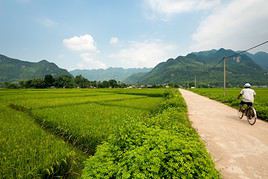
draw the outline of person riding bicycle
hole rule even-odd
[[[243,105],[253,106],[254,100],[255,95],[256,97],[256,92],[252,89],[251,88],[251,87],[250,83],[246,83],[244,86],[244,89],[241,90],[240,93],[237,98],[240,99],[242,97],[240,104],[240,107],[239,111],[241,111]]]

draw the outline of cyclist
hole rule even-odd
[[[242,97],[240,104],[240,108],[239,111],[241,111],[243,105],[253,106],[254,100],[255,95],[256,97],[256,93],[252,88],[251,90],[251,86],[250,83],[246,83],[244,86],[244,89],[241,90],[239,96],[238,94],[238,99],[240,99]]]

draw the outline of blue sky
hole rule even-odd
[[[169,58],[187,54],[188,52],[222,48],[231,48],[235,50],[241,50],[268,39],[268,15],[268,4],[266,0],[167,0],[85,0],[67,1],[59,0],[55,1],[49,0],[0,0],[0,53],[15,58],[31,61],[39,61],[45,58],[68,70],[75,69],[91,69],[113,67],[152,67]],[[268,47],[263,47],[257,50],[267,51]]]

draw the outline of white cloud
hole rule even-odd
[[[190,50],[201,50],[224,47],[225,48],[230,48],[236,50],[240,50],[245,49],[252,46],[256,44],[267,40],[268,34],[268,9],[267,11],[268,4],[268,0],[235,0],[230,2],[230,3],[214,12],[202,21],[194,34],[192,35],[193,43]],[[268,47],[265,48],[268,50]],[[262,48],[257,49],[261,50]]]
[[[76,36],[66,39],[63,40],[63,44],[68,48],[71,50],[75,51],[86,52],[96,52],[98,51],[94,40],[92,36],[88,34],[87,34],[80,36]]]
[[[118,37],[111,37],[110,42],[111,45],[114,45],[118,43],[119,41]]]
[[[68,49],[77,53],[78,53],[81,59],[82,60],[78,62],[77,67],[77,68],[84,69],[90,69],[107,68],[105,63],[104,63],[98,59],[98,53],[100,52],[96,46],[96,44],[94,39],[90,34],[86,34],[81,36],[76,36],[69,38],[63,40],[63,42],[64,46],[68,48]]]
[[[58,23],[51,19],[47,18],[43,18],[41,19],[36,20],[41,24],[41,25],[46,27],[49,28],[57,26]]]
[[[220,4],[220,0],[144,0],[146,7],[148,7],[148,8],[150,12],[150,18],[159,18],[157,17],[164,18],[165,18],[171,15],[176,14],[183,13],[195,10],[204,10],[211,9],[215,7]],[[165,16],[163,17],[160,16]]]
[[[121,49],[117,52],[112,54],[109,56],[112,60],[117,61],[120,66],[125,67],[153,67],[159,63],[171,57],[175,56],[178,51],[176,45],[172,44],[165,43],[159,40],[150,40],[152,41],[134,42],[129,42],[126,47]]]

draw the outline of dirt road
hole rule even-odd
[[[224,178],[241,178],[245,179],[260,178],[268,178],[268,123],[260,120],[258,120],[254,126],[249,125],[245,118],[241,120],[237,116],[237,111],[234,109],[223,104],[186,90],[180,89],[188,107],[188,111],[189,117],[192,122],[193,126],[198,132],[201,137],[205,142],[208,150],[213,157],[217,168],[222,174]]]

